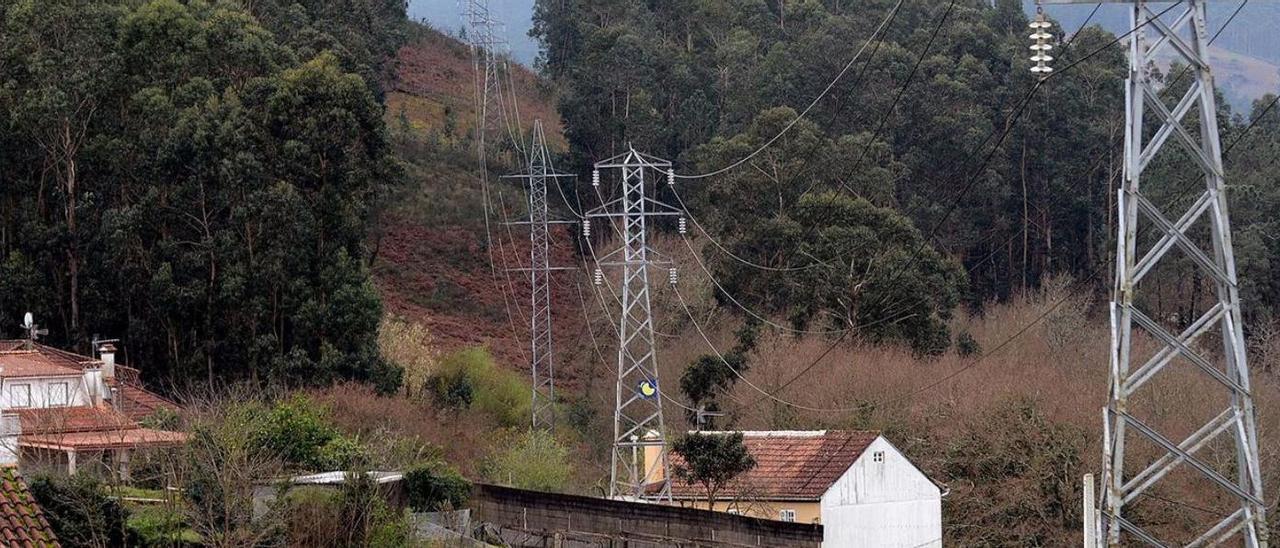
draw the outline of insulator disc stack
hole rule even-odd
[[[594,269],[593,281],[594,285],[602,285],[603,281],[603,271],[599,268]]]
[[[583,237],[591,237],[591,223],[590,219],[584,219],[582,226],[582,233]]]
[[[678,230],[679,234],[687,234],[687,221],[685,217],[680,217],[678,220]]]
[[[599,170],[593,170],[592,175],[592,184],[595,188],[600,186],[600,174]]]
[[[1048,42],[1054,37],[1046,31],[1053,25],[1046,18],[1043,13],[1037,13],[1036,17],[1028,25],[1034,31],[1029,37],[1033,42],[1030,48],[1033,54],[1030,59],[1034,64],[1030,70],[1035,74],[1046,76],[1054,70],[1048,63],[1054,59],[1048,54],[1054,47]]]
[[[678,274],[676,268],[673,267],[668,269],[669,283],[673,286],[677,284],[678,280]]]

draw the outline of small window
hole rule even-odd
[[[873,461],[877,463],[884,463],[885,453],[882,451],[873,452]]]
[[[10,402],[13,407],[31,407],[31,389],[29,384],[11,384],[9,391],[9,396]]]
[[[49,406],[65,406],[69,404],[69,384],[66,382],[58,382],[50,384],[49,399]]]
[[[784,509],[780,511],[780,520],[784,522],[796,522],[796,511],[793,509]]]

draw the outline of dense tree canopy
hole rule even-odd
[[[816,219],[816,226],[797,226],[812,197],[834,192],[898,211],[933,250],[961,264],[968,277],[966,300],[974,306],[1039,284],[1045,277],[1063,273],[1103,288],[1111,280],[1116,189],[1120,186],[1124,52],[1111,34],[1096,26],[1067,30],[1054,52],[1062,72],[1038,87],[1027,61],[1026,15],[1020,1],[905,2],[879,37],[872,34],[896,2],[884,0],[862,2],[750,0],[619,2],[608,0],[538,1],[533,32],[544,44],[540,68],[558,84],[567,136],[579,164],[608,155],[627,142],[675,160],[683,173],[705,173],[742,160],[788,127],[783,137],[739,167],[714,177],[689,181],[681,191],[712,234],[740,254],[776,268],[800,269],[814,262],[799,246],[845,246],[823,238],[829,219]],[[1258,185],[1276,151],[1258,143],[1245,154],[1228,155],[1227,164],[1239,186],[1233,190],[1242,274],[1254,277],[1243,286],[1254,317],[1271,315],[1279,288],[1269,267],[1277,251],[1260,207],[1275,197],[1274,185]],[[732,266],[724,254],[709,245],[704,251],[721,275],[751,283],[743,297],[780,313],[786,307],[830,309],[830,299],[797,303],[798,294],[778,289],[797,280]],[[1174,212],[1187,165],[1176,160],[1155,165],[1144,186]],[[1190,274],[1158,289],[1166,302],[1191,302],[1208,291],[1195,292]],[[1178,80],[1178,67],[1157,68],[1170,106],[1190,80]],[[1220,105],[1224,143],[1241,130],[1246,120]],[[829,270],[804,284],[833,285],[835,273]],[[828,91],[829,85],[864,43],[867,48]],[[878,258],[869,267],[870,276],[893,269]],[[951,291],[944,291],[934,307],[954,304]],[[859,253],[856,247],[830,251],[846,259]],[[822,99],[797,123],[798,114],[820,95]],[[933,345],[915,340],[918,350]]]
[[[364,242],[374,197],[400,175],[390,152],[372,82],[349,70],[374,73],[386,46],[353,45],[320,1],[314,15],[299,3],[253,2],[254,10],[281,28],[293,28],[283,37],[238,4],[220,2],[59,0],[3,3],[0,85],[0,225],[3,229],[0,294],[5,330],[11,333],[23,310],[32,310],[60,344],[80,345],[94,334],[124,338],[127,358],[177,383],[238,379],[320,382],[335,378],[359,378],[394,384],[398,379],[377,354],[375,338],[382,307],[366,272]],[[327,21],[320,29],[306,24],[312,17]],[[312,47],[293,47],[304,35]]]

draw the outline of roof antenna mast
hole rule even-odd
[[[24,346],[26,350],[34,350],[34,346],[39,337],[44,336],[48,334],[48,330],[39,328],[38,324],[35,323],[32,312],[25,312],[23,320],[23,328],[27,333],[26,342]]]

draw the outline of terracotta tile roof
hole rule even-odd
[[[18,351],[37,352],[52,363],[81,370],[86,364],[99,362],[92,358],[38,343],[33,344],[31,350],[25,349],[28,341],[21,339],[17,340],[0,340],[0,351]]]
[[[82,432],[29,435],[20,436],[18,446],[62,450],[102,450],[120,448],[169,446],[183,444],[187,439],[186,433],[139,428],[108,431]]]
[[[170,400],[136,385],[124,383],[121,389],[121,395],[124,399],[122,410],[130,419],[141,420],[151,415],[158,409],[165,409],[176,412],[180,410],[179,405]]]
[[[60,544],[44,516],[15,467],[0,467],[0,544],[7,547],[22,548],[58,548]]]
[[[54,434],[134,429],[139,428],[137,422],[122,413],[104,405],[105,406],[83,406],[40,408],[12,409],[11,411],[19,416],[22,427],[23,437],[34,434]]]
[[[828,430],[795,432],[744,432],[744,443],[757,463],[755,468],[732,481],[718,494],[718,498],[749,498],[759,500],[818,500],[853,464],[881,433],[872,431],[846,431]],[[700,485],[690,485],[673,477],[672,494],[674,498],[699,499],[705,497],[705,493]],[[672,453],[671,460],[672,468],[682,462],[679,455]]]
[[[0,354],[0,377],[8,378],[25,377],[78,376],[83,372],[80,368],[67,366],[62,360],[51,359],[44,354],[36,350],[2,350]]]
[[[26,350],[27,340],[0,340],[0,364],[4,369],[0,376],[7,377],[30,376],[79,375],[86,367],[102,365],[100,360],[38,343],[34,344],[31,350]],[[122,411],[131,418],[139,420],[162,408],[174,411],[181,410],[178,404],[145,388],[138,369],[117,363],[115,367],[117,380],[124,400]],[[24,368],[18,360],[36,362],[42,369]]]

